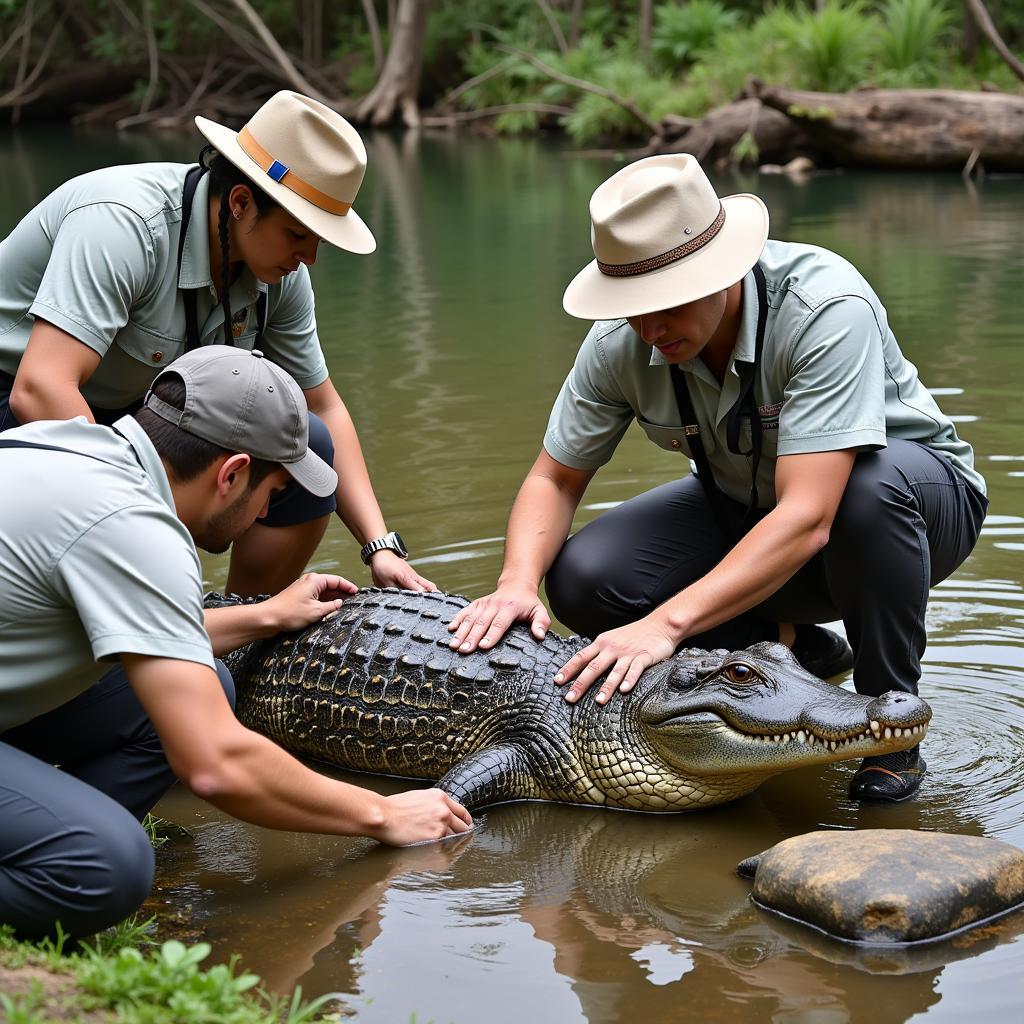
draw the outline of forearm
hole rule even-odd
[[[280,629],[267,608],[266,601],[255,604],[209,609],[204,611],[204,626],[210,638],[214,656],[221,657],[249,643],[275,635]]]
[[[345,406],[340,404],[318,413],[329,429],[335,446],[334,467],[340,478],[336,494],[338,514],[360,545],[387,534],[387,527],[374,492],[354,424]]]
[[[506,532],[504,564],[497,585],[518,584],[537,590],[545,574],[553,562],[568,536],[579,500],[579,495],[560,486],[551,478],[530,474],[523,483],[511,510]]]
[[[677,641],[707,631],[749,610],[777,591],[812,557],[824,546],[828,538],[828,525],[819,519],[805,516],[780,504],[739,541],[713,570],[655,610],[653,614],[663,620]]]
[[[338,835],[377,835],[385,824],[384,798],[375,793],[319,774],[307,768],[269,740],[239,726],[226,746],[212,762],[218,765],[215,772],[198,771],[184,781],[198,795],[233,816],[267,828]]]

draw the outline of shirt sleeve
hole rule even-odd
[[[795,339],[790,354],[791,371],[779,420],[778,456],[848,449],[873,450],[885,447],[885,373],[881,331],[870,304],[858,296],[846,296],[833,301],[811,316]]]
[[[554,460],[571,468],[586,470],[596,469],[608,462],[634,417],[634,411],[622,393],[610,368],[602,344],[603,335],[595,325],[585,340],[552,408],[544,440],[544,448]]]
[[[104,517],[76,539],[61,556],[55,570],[55,587],[76,608],[96,660],[109,659],[123,652],[185,660],[214,667],[211,643],[204,627],[201,574],[197,555],[183,528],[179,530],[153,507],[129,507]]]
[[[328,371],[317,332],[314,295],[307,267],[301,264],[298,270],[284,279],[279,287],[271,288],[268,294],[267,322],[261,343],[266,356],[286,370],[304,391],[314,387],[328,378]]]
[[[52,250],[30,310],[33,316],[48,321],[103,355],[108,350],[116,334],[127,324],[131,308],[150,286],[155,269],[155,249],[152,236],[144,220],[135,212],[117,203],[93,203],[73,210],[64,217],[53,241]]]

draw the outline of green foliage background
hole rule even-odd
[[[640,120],[611,100],[555,81],[508,48],[533,54],[557,72],[601,86],[630,101],[653,121],[670,114],[697,116],[736,97],[752,74],[770,84],[835,92],[863,86],[977,88],[983,85],[1019,92],[1021,83],[979,34],[960,0],[826,0],[822,5],[806,0],[663,0],[654,4],[649,47],[641,48],[639,0],[432,0],[427,24],[419,99],[422,107],[468,111],[516,105],[492,121],[496,131],[510,133],[565,129],[578,142],[642,140],[646,132]],[[222,107],[227,93],[242,112],[285,84],[269,62],[252,57],[259,45],[252,28],[232,0],[0,0],[0,90],[8,106],[45,51],[47,77],[88,62],[137,74],[115,113],[190,102],[190,88],[214,66]],[[302,73],[325,95],[349,101],[370,91],[377,77],[369,26],[360,0],[250,0],[251,6]],[[988,0],[987,7],[1010,47],[1024,44],[1024,1]],[[386,52],[389,0],[374,0]],[[148,40],[155,42],[160,60],[159,80],[153,82]],[[448,94],[475,75],[482,81],[448,101]],[[545,109],[553,105],[572,109],[561,114]]]

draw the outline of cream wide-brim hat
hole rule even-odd
[[[744,277],[759,259],[768,235],[769,220],[767,208],[756,195],[739,194],[720,199],[695,157],[685,153],[644,158],[622,169],[597,188],[590,201],[593,247],[596,259],[577,274],[564,293],[563,308],[572,316],[592,320],[618,319],[676,307],[724,290]]]
[[[199,130],[218,151],[303,225],[331,244],[357,254],[370,254],[377,246],[371,231],[351,207],[363,179],[367,161],[364,144],[354,127],[332,108],[295,92],[280,91],[265,102],[238,132],[198,115],[194,119]]]

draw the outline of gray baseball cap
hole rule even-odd
[[[208,345],[193,349],[166,367],[153,382],[154,387],[166,373],[178,376],[186,387],[184,410],[174,408],[148,391],[143,403],[150,411],[184,431],[231,451],[280,464],[303,488],[318,497],[326,497],[336,490],[338,479],[334,469],[308,448],[308,410],[304,395],[292,377],[257,350],[247,350],[224,345]]]

